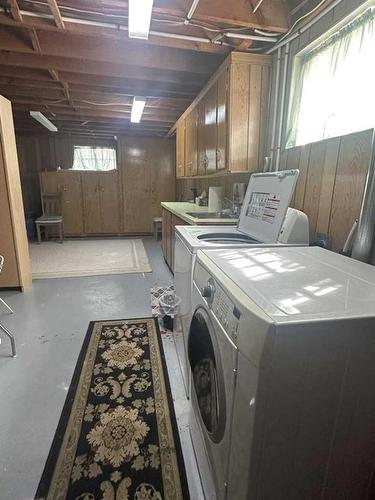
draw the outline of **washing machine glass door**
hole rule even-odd
[[[225,392],[222,367],[215,333],[213,325],[209,315],[203,307],[198,307],[195,312],[192,319],[189,333],[188,346],[188,353],[192,376],[192,389],[194,392],[193,404],[195,403],[202,422],[211,440],[217,443],[222,440],[225,428],[226,418]]]

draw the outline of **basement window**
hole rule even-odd
[[[111,147],[105,147],[87,146],[75,145],[73,149],[74,154],[72,170],[97,171],[108,171],[117,169],[116,156],[116,149]]]
[[[296,56],[291,101],[289,112],[286,147],[293,147],[333,137],[340,136],[374,127],[375,123],[375,66],[374,62],[375,46],[375,8],[370,8],[363,14],[344,26],[313,49]]]

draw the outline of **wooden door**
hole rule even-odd
[[[68,235],[79,235],[84,233],[83,220],[83,209],[82,194],[81,175],[79,172],[67,171],[57,172],[57,191],[62,193],[62,203],[64,226],[64,233]]]
[[[193,176],[197,175],[197,110],[198,109],[194,108],[185,119],[185,176]]]
[[[176,177],[183,177],[185,174],[185,122],[186,121],[182,120],[177,127],[176,134]]]
[[[228,129],[227,124],[227,99],[228,77],[227,69],[225,70],[218,79],[217,84],[217,149],[216,153],[217,165],[217,170],[222,170],[227,167],[226,156],[226,150]]]
[[[82,178],[83,205],[84,213],[84,232],[87,234],[100,234],[102,226],[101,221],[100,195],[99,188],[99,182],[101,173],[86,172],[81,174]]]
[[[151,202],[150,198],[151,168],[152,163],[146,148],[138,147],[131,147],[131,142],[129,142],[129,146],[127,145],[122,148],[123,160],[122,185],[123,189],[123,205],[124,233],[150,233],[152,229]]]
[[[205,140],[206,162],[206,173],[212,173],[216,172],[217,141],[217,93],[218,87],[216,82],[208,91],[205,98]]]
[[[205,98],[201,98],[203,99],[198,103],[197,110],[198,115],[197,118],[197,175],[205,175],[206,171],[206,158],[205,137],[206,133],[205,126]]]
[[[120,216],[119,193],[118,171],[114,172],[108,173],[101,172],[99,179],[100,205],[101,223],[101,232],[108,234],[116,234],[120,232]]]

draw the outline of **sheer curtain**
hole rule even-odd
[[[116,169],[116,151],[114,148],[85,146],[74,146],[74,155],[73,170],[83,170],[106,171]]]
[[[295,80],[289,116],[286,147],[291,147],[374,127],[375,123],[375,9],[369,9],[366,13],[343,28],[314,50],[301,58],[298,76]]]

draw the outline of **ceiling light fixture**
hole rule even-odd
[[[145,99],[138,97],[134,97],[133,102],[130,121],[133,123],[140,123],[141,119],[144,109],[146,103]]]
[[[150,29],[151,17],[153,5],[153,0],[129,0],[128,5],[129,10],[128,21],[128,33],[130,38],[148,39]]]
[[[49,130],[53,132],[57,132],[58,130],[56,126],[46,117],[40,112],[34,111],[30,111],[30,116],[36,120],[45,127]]]

